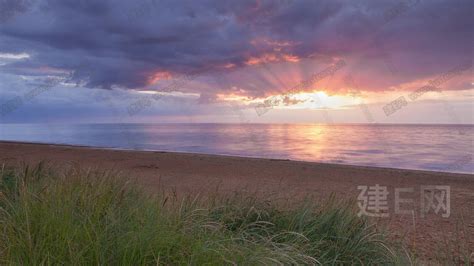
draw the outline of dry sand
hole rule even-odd
[[[332,193],[341,198],[348,198],[356,200],[360,192],[356,186],[372,186],[376,184],[388,187],[390,213],[388,218],[378,218],[376,222],[389,226],[393,238],[401,238],[422,255],[432,257],[448,249],[463,249],[458,245],[464,245],[468,252],[474,252],[474,175],[367,167],[304,162],[284,160],[263,159],[183,153],[115,150],[58,145],[0,142],[0,163],[15,165],[21,162],[34,163],[43,160],[59,165],[72,163],[87,167],[96,167],[117,169],[137,178],[138,182],[151,191],[161,189],[174,189],[180,193],[213,191],[217,189],[224,193],[238,191],[260,192],[283,198],[300,198],[310,195],[318,199],[328,198]],[[449,218],[441,217],[442,210],[436,215],[433,211],[424,218],[421,217],[419,207],[420,201],[420,187],[425,185],[449,185],[451,194],[451,213]],[[394,214],[394,198],[395,188],[413,188],[414,192],[401,194],[401,198],[413,200],[415,206],[402,205],[402,209],[414,210],[408,214]]]

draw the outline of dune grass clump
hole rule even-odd
[[[147,194],[130,181],[111,172],[71,168],[67,170],[51,171],[41,164],[35,168],[25,167],[18,169],[0,169],[0,264],[36,265],[41,264],[102,264],[127,265],[158,264],[207,264],[212,265],[235,264],[396,264],[401,261],[385,241],[383,235],[365,219],[357,217],[353,204],[332,200],[324,204],[307,201],[284,208],[268,201],[241,194],[231,196],[179,197],[166,193]]]

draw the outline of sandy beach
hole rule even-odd
[[[410,170],[353,166],[293,161],[182,153],[143,151],[130,151],[56,145],[6,142],[0,142],[0,163],[11,166],[21,163],[36,163],[40,161],[46,161],[58,166],[74,164],[84,167],[96,167],[119,170],[128,176],[136,177],[137,182],[150,191],[161,189],[173,189],[180,193],[203,193],[216,190],[222,193],[231,193],[235,191],[245,191],[285,199],[296,199],[310,196],[322,200],[333,194],[337,197],[356,200],[360,192],[357,186],[373,186],[377,184],[387,187],[389,214],[387,218],[377,218],[377,222],[390,227],[394,238],[399,238],[412,247],[421,254],[433,257],[446,243],[454,249],[463,242],[472,253],[474,249],[474,175]],[[421,186],[441,185],[450,187],[450,217],[443,218],[441,212],[437,214],[432,211],[422,218],[420,211],[420,192]],[[399,194],[401,198],[412,200],[412,204],[401,205],[402,210],[407,210],[406,214],[395,213],[395,192],[396,188],[412,188],[413,192]]]

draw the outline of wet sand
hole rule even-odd
[[[295,199],[309,196],[323,200],[333,194],[337,197],[356,200],[360,192],[357,186],[386,186],[389,193],[388,198],[389,218],[373,218],[377,222],[389,227],[393,237],[402,239],[422,255],[433,257],[448,249],[456,250],[458,245],[465,245],[469,252],[474,252],[474,175],[410,170],[342,165],[284,160],[265,159],[182,153],[143,151],[130,151],[56,145],[6,142],[0,142],[0,164],[17,165],[21,162],[32,163],[47,161],[59,166],[65,164],[75,164],[85,167],[99,167],[105,169],[115,169],[133,177],[148,190],[173,189],[181,193],[203,193],[216,190],[222,193],[230,193],[236,191],[246,191],[286,199]],[[450,216],[446,218],[442,217],[443,209],[437,214],[432,210],[422,218],[420,207],[422,200],[420,192],[422,186],[450,186]],[[402,210],[409,210],[406,214],[395,213],[395,188],[412,188],[413,192],[400,193],[400,198],[414,201],[400,206]]]

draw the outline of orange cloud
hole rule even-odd
[[[161,80],[165,80],[171,78],[172,76],[170,72],[164,71],[159,71],[150,76],[148,80],[147,84],[150,85],[154,84]]]
[[[289,54],[282,54],[266,53],[261,56],[257,57],[251,57],[247,60],[246,60],[245,64],[250,66],[254,65],[258,65],[264,63],[269,63],[282,61],[285,62],[299,62],[300,58],[296,56]]]
[[[266,38],[257,38],[250,41],[250,43],[254,46],[260,47],[261,46],[281,47],[286,47],[293,46],[295,43],[287,41],[282,41],[270,40]]]

